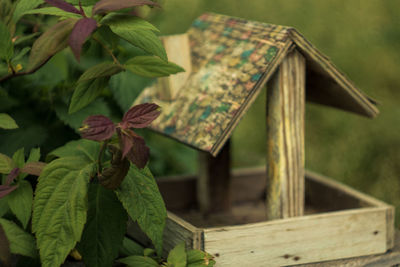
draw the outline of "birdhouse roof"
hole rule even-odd
[[[294,28],[245,20],[217,14],[206,13],[195,20],[188,32],[191,53],[192,71],[185,83],[179,91],[178,95],[173,101],[163,101],[159,99],[157,92],[157,83],[145,89],[134,103],[154,102],[162,106],[162,113],[159,118],[152,123],[152,129],[163,134],[195,148],[208,152],[215,156],[227,140],[238,123],[287,54],[293,49],[297,49],[306,58],[306,100],[335,107],[369,117],[375,117],[378,113],[375,103],[358,89],[353,84],[344,74],[337,69],[327,57],[320,52]]]

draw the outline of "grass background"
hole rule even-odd
[[[192,21],[204,12],[209,11],[259,21],[295,27],[310,41],[325,54],[343,71],[350,77],[359,88],[379,102],[380,115],[373,120],[337,110],[308,103],[306,111],[306,167],[319,172],[392,204],[397,207],[397,223],[400,219],[400,110],[399,104],[400,90],[400,21],[397,14],[400,9],[400,1],[392,0],[355,0],[351,1],[337,0],[303,0],[299,1],[291,0],[270,1],[262,0],[241,1],[235,0],[166,0],[162,2],[163,10],[153,11],[149,16],[150,20],[158,26],[163,34],[183,33],[189,28]],[[261,94],[255,104],[246,115],[235,131],[233,137],[233,159],[235,167],[245,167],[265,164],[265,94]],[[168,141],[163,141],[163,149],[159,149],[153,144],[155,156],[159,153],[170,154],[165,148],[175,149],[173,162],[154,163],[169,166],[174,165],[174,170],[185,172],[195,171],[195,153]]]

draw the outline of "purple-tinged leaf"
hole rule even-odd
[[[45,0],[45,2],[51,5],[67,12],[78,14],[79,14],[83,15],[81,11],[80,11],[72,5],[62,0]]]
[[[118,188],[126,176],[130,167],[130,163],[126,158],[122,158],[122,151],[115,146],[109,145],[109,149],[112,154],[111,167],[104,169],[98,177],[100,184],[104,187],[108,189],[114,190]]]
[[[83,121],[83,127],[81,128],[80,129],[82,137],[86,139],[97,141],[103,141],[108,139],[111,138],[114,133],[116,128],[113,122],[107,117],[103,115],[94,115],[89,117]]]
[[[117,131],[119,140],[120,148],[122,151],[122,158],[123,158],[128,154],[131,149],[133,145],[133,141],[132,140],[134,135],[136,135],[132,130],[126,129],[121,129],[117,128]]]
[[[6,196],[16,189],[18,187],[17,185],[13,186],[5,185],[0,185],[0,198],[2,198]]]
[[[82,47],[86,40],[97,27],[97,21],[91,18],[81,18],[75,25],[73,29],[69,38],[69,45],[71,48],[77,60],[79,61],[82,48]]]
[[[26,173],[31,175],[40,176],[41,173],[43,169],[47,164],[43,162],[29,162],[24,165],[24,166],[21,170],[21,172]]]
[[[20,173],[20,169],[18,168],[14,168],[8,175],[6,178],[5,186],[6,185],[10,185],[19,174]]]
[[[132,128],[144,128],[146,127],[154,120],[159,116],[161,112],[159,106],[153,103],[143,103],[145,104],[140,104],[133,107],[128,110],[125,114],[120,124],[121,128],[125,129]]]
[[[148,161],[150,153],[150,149],[146,146],[145,141],[142,137],[136,135],[133,139],[133,144],[132,149],[128,152],[127,157],[128,159],[140,169],[144,168],[146,165]]]
[[[92,13],[93,15],[105,13],[112,11],[115,11],[127,8],[131,8],[133,7],[146,5],[151,6],[161,6],[157,3],[149,0],[101,0],[94,5]]]

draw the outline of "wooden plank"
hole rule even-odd
[[[320,210],[333,211],[363,207],[384,206],[391,207],[385,203],[374,198],[349,187],[337,181],[311,171],[307,170],[305,172],[306,201],[308,205],[314,206]],[[196,190],[197,175],[182,175],[178,176],[160,177],[157,181],[161,193],[166,203],[168,209],[172,211],[180,211],[193,209],[197,209]],[[236,193],[231,195],[233,204],[251,201],[258,201],[265,196],[266,179],[265,166],[252,168],[238,169],[232,171],[232,191]]]
[[[218,155],[214,157],[207,153],[199,152],[199,173],[197,191],[198,203],[201,211],[205,214],[219,212],[229,212],[231,208],[231,190],[230,167],[230,142],[228,140]]]
[[[395,245],[395,210],[394,206],[388,205],[387,212],[386,222],[387,230],[387,249],[392,249]]]
[[[395,241],[394,246],[392,250],[380,255],[375,255],[359,257],[355,258],[345,259],[338,260],[325,262],[315,263],[296,265],[296,267],[334,267],[338,266],[347,267],[366,267],[389,266],[396,266],[400,265],[400,234],[397,230],[395,237]]]
[[[169,251],[175,247],[175,246],[183,241],[185,242],[187,248],[201,249],[203,244],[202,239],[202,230],[197,228],[189,223],[183,220],[174,214],[168,211],[167,216],[166,224],[163,235],[163,255],[167,256]],[[146,247],[152,247],[152,243],[150,239],[143,233],[137,223],[129,219],[127,230],[127,235]]]
[[[163,241],[164,239],[163,248],[165,254],[177,245],[183,241],[185,241],[187,249],[188,248],[201,249],[203,243],[201,239],[202,235],[202,230],[197,228],[170,212],[168,212],[168,216],[165,229],[164,230]]]
[[[387,204],[368,195],[360,192],[344,184],[324,176],[308,170],[307,169],[306,174],[310,190],[308,190],[314,192],[313,197],[313,204],[321,203],[319,204],[324,205],[328,203],[335,202],[334,204],[341,208],[339,209],[344,209],[375,206],[388,207]],[[336,201],[331,201],[334,199]]]
[[[285,219],[267,222],[227,227],[217,227],[204,230],[205,250],[215,256],[218,266],[249,266],[255,267],[274,266],[289,266],[304,263],[315,262],[354,257],[382,253],[386,252],[386,207],[367,208]]]
[[[305,104],[305,59],[298,51],[294,50],[286,56],[279,69],[267,87],[267,190],[266,200],[267,216],[270,219],[286,218],[303,215],[304,209],[304,126]]]
[[[175,99],[178,93],[180,88],[184,85],[191,73],[192,68],[191,59],[191,54],[188,35],[187,33],[182,34],[172,35],[160,37],[168,56],[168,60],[184,68],[185,72],[180,73],[166,77],[160,78],[156,81],[158,81],[159,99],[166,101],[170,101]]]

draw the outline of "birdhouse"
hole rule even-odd
[[[207,13],[195,20],[186,34],[162,37],[170,60],[184,67],[186,72],[159,80],[143,91],[134,104],[153,101],[162,107],[162,113],[150,128],[199,151],[199,175],[159,179],[159,185],[169,211],[165,235],[164,250],[168,250],[183,240],[189,247],[203,249],[216,257],[217,266],[271,266],[292,265],[382,253],[393,247],[394,230],[393,207],[320,175],[304,170],[304,136],[305,102],[309,101],[374,118],[378,113],[375,103],[363,93],[319,51],[294,28],[262,23],[215,14]],[[266,154],[266,168],[232,171],[230,167],[230,150],[229,139],[233,131],[262,90],[267,90],[266,113],[259,116],[266,116],[266,124],[254,127],[267,127]]]

